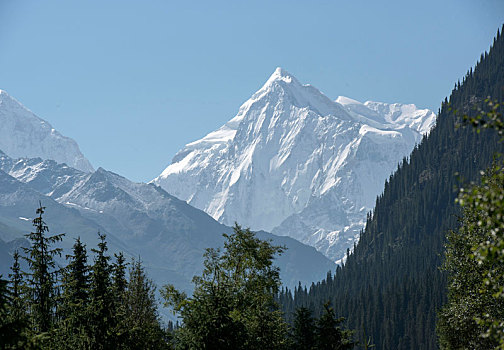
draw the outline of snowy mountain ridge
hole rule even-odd
[[[231,228],[218,223],[207,214],[170,195],[159,187],[152,184],[136,183],[100,167],[94,173],[87,173],[53,161],[34,158],[13,159],[0,150],[0,182],[5,182],[0,188],[0,227],[3,221],[21,232],[31,229],[31,218],[34,213],[34,207],[39,201],[48,206],[47,214],[50,227],[67,233],[66,245],[74,244],[72,238],[80,237],[90,247],[94,246],[98,231],[107,235],[112,251],[122,251],[129,257],[141,256],[151,276],[160,286],[168,281],[187,291],[191,290],[190,278],[201,272],[205,248],[222,246],[223,240],[222,233],[232,233]],[[290,288],[299,283],[310,284],[313,278],[322,279],[329,270],[334,270],[334,264],[313,248],[287,237],[280,237],[264,232],[257,232],[260,239],[271,239],[277,244],[289,247],[288,251],[277,259],[283,283]],[[0,229],[0,238],[7,241],[16,237],[5,236],[5,232]]]
[[[40,118],[4,91],[0,89],[0,149],[11,157],[16,158],[22,157],[52,159],[88,173],[94,171],[92,166],[88,160],[81,153],[77,144],[73,139],[63,136],[46,121]]]
[[[255,230],[267,230],[279,235],[287,235],[314,246],[333,260],[339,260],[358,238],[358,233],[364,224],[367,212],[372,209],[377,195],[381,193],[385,181],[403,157],[407,155],[435,123],[435,113],[426,109],[419,109],[413,104],[391,104],[370,101],[363,103],[341,96],[333,101],[311,85],[303,85],[293,75],[278,67],[260,90],[241,106],[236,116],[220,128],[199,140],[190,143],[177,153],[168,167],[152,182],[159,185],[169,193],[208,213],[222,224],[231,225],[236,221]]]

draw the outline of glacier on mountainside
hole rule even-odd
[[[78,145],[73,139],[63,136],[57,131],[46,121],[37,116],[9,95],[4,91],[0,89],[0,149],[11,157],[16,158],[22,157],[50,159],[54,160],[60,163],[65,163],[72,167],[86,172],[90,172],[94,171],[93,167],[80,151]]]
[[[188,144],[174,156],[171,164],[152,182],[159,185],[169,193],[206,212],[220,222],[229,225],[237,222],[254,230],[266,230],[279,235],[286,235],[313,246],[334,261],[342,260],[347,249],[352,247],[365,223],[367,213],[371,210],[387,179],[401,161],[434,125],[436,116],[431,110],[418,108],[412,104],[392,104],[368,101],[364,103],[342,96],[332,101],[312,85],[302,85],[293,75],[278,67],[261,89],[240,107],[237,115],[219,129],[198,140]]]

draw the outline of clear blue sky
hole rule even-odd
[[[489,47],[496,32],[504,21],[504,0],[342,1],[166,1],[70,1],[37,1],[0,0],[0,87],[63,133],[75,139],[83,152],[96,168],[100,166],[136,181],[149,181],[167,166],[176,152],[186,144],[219,127],[235,115],[240,105],[260,88],[277,66],[284,67],[302,82],[314,85],[331,98],[343,95],[359,100],[412,103],[437,111],[441,100],[450,93],[453,86]]]

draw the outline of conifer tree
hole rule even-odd
[[[126,291],[128,282],[126,278],[126,265],[124,256],[122,252],[117,253],[119,254],[114,254],[115,260],[111,267],[112,269],[112,287],[114,315],[114,326],[113,333],[116,339],[115,343],[118,349],[122,347],[126,347],[126,343],[128,342],[129,332],[126,316],[127,309],[126,304]]]
[[[126,278],[126,265],[124,255],[121,251],[117,254],[114,254],[115,262],[112,266],[113,291],[115,296],[120,299],[126,290],[128,282]]]
[[[294,319],[294,323],[291,336],[294,350],[309,350],[313,348],[315,344],[315,321],[310,310],[304,307],[300,307],[296,309]]]
[[[13,266],[11,266],[12,274],[9,274],[10,283],[11,305],[10,316],[12,320],[20,322],[25,324],[27,320],[26,317],[26,313],[25,302],[23,294],[24,284],[23,277],[20,266],[19,261],[20,256],[18,250],[16,250],[13,255]]]
[[[8,285],[8,281],[3,279],[1,274],[0,277],[0,349],[15,349],[17,346],[22,344],[22,333],[24,326],[21,322],[12,319],[11,314],[11,305],[12,297],[9,292]]]
[[[125,291],[124,303],[126,310],[125,324],[128,331],[127,349],[167,349],[168,346],[165,340],[164,333],[160,326],[155,294],[156,289],[154,283],[147,276],[140,260],[133,261],[129,272],[130,277],[129,282]]]
[[[335,313],[329,302],[324,305],[324,311],[320,318],[316,321],[315,340],[315,350],[340,350],[353,349],[356,344],[352,339],[353,332],[346,330],[342,330],[339,325],[345,320],[342,318],[336,318]]]
[[[62,319],[60,323],[59,332],[61,337],[60,346],[66,349],[85,349],[88,345],[88,326],[87,307],[89,300],[89,268],[87,264],[87,254],[85,246],[78,237],[72,248],[73,254],[65,257],[70,260],[64,271],[63,278],[63,293],[60,312]]]
[[[11,268],[12,273],[9,276],[10,281],[8,281],[10,285],[5,286],[4,282],[0,275],[0,349],[39,349],[40,347],[33,341],[36,339],[30,329],[26,312],[25,304],[27,300],[24,296],[24,291],[25,287],[22,274],[19,263],[20,254],[16,249],[13,255],[14,262]]]
[[[45,236],[48,231],[48,227],[44,221],[42,216],[46,208],[41,205],[36,211],[37,217],[32,221],[36,231],[25,235],[31,243],[31,247],[23,249],[26,255],[24,258],[28,263],[30,272],[25,273],[28,277],[27,283],[30,315],[33,325],[34,331],[39,333],[48,332],[53,326],[56,305],[55,300],[56,291],[55,288],[56,281],[55,274],[57,273],[56,266],[54,259],[54,255],[61,255],[61,248],[52,248],[53,244],[62,240],[64,234],[60,234],[49,236]]]
[[[89,335],[90,347],[94,349],[108,349],[113,348],[114,340],[112,329],[114,329],[114,300],[112,292],[111,279],[111,267],[109,263],[110,257],[106,254],[107,250],[106,235],[99,233],[99,238],[98,249],[91,249],[95,254],[94,263],[91,269],[90,280],[91,280],[90,289],[90,300],[88,313],[90,322]]]

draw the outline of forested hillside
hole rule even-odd
[[[296,307],[307,306],[319,315],[326,301],[331,300],[337,315],[345,317],[349,328],[358,330],[358,338],[370,337],[377,349],[437,349],[435,330],[436,313],[446,299],[446,276],[439,270],[447,229],[456,228],[459,209],[455,201],[460,186],[467,182],[477,180],[480,170],[489,167],[496,151],[503,151],[494,132],[482,132],[478,134],[469,126],[464,126],[462,115],[476,113],[476,108],[485,106],[483,101],[488,97],[502,102],[504,94],[504,40],[498,31],[490,50],[482,55],[475,68],[470,70],[461,83],[457,83],[450,97],[443,102],[439,112],[436,126],[412,153],[409,159],[405,159],[386,183],[384,191],[377,199],[375,209],[368,217],[367,223],[359,242],[343,267],[338,268],[334,276],[328,275],[327,279],[312,285],[309,290],[300,288],[279,294],[286,316],[290,319]]]

